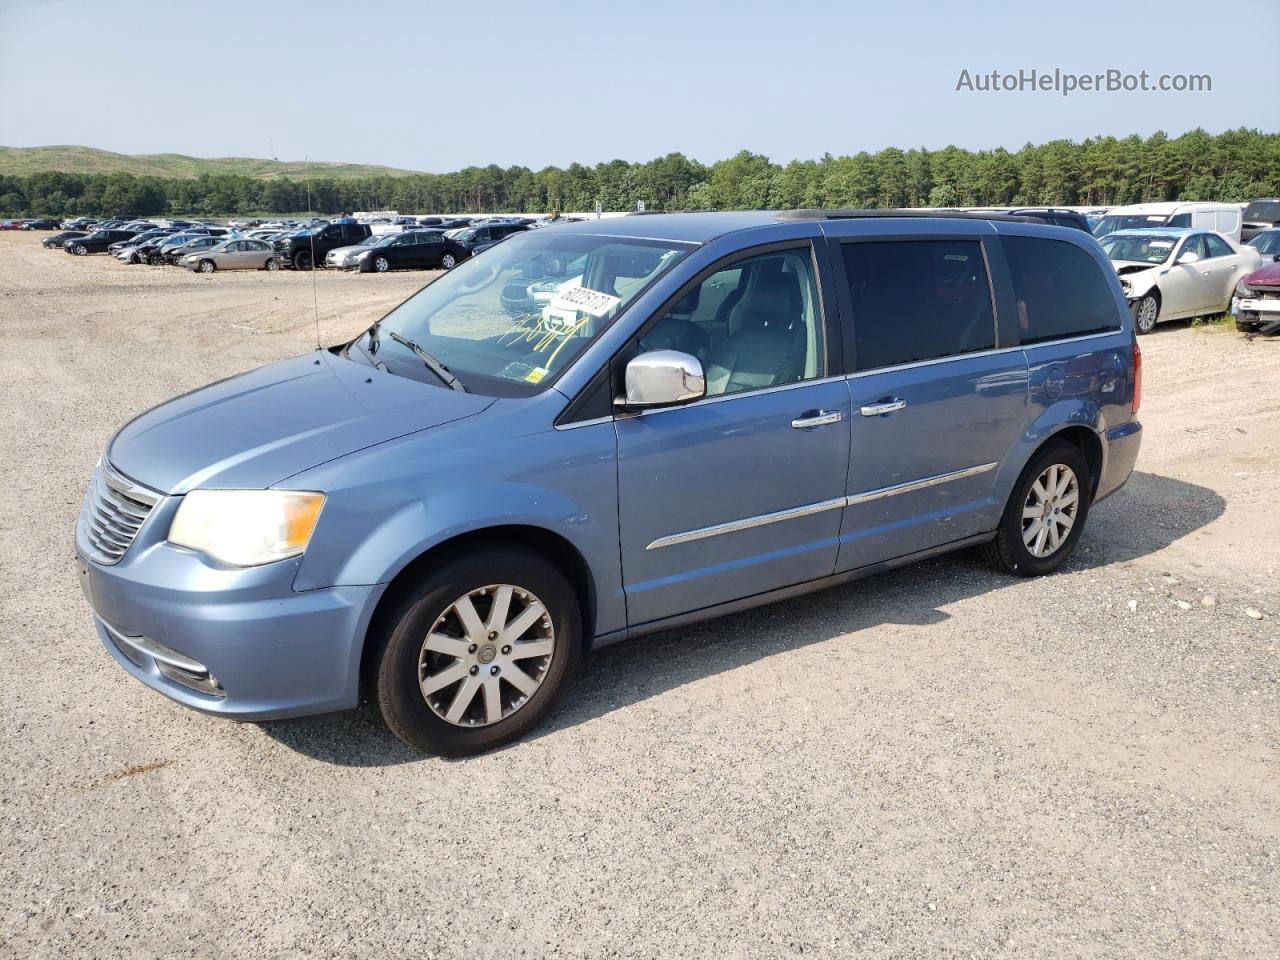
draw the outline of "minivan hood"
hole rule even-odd
[[[322,350],[280,362],[206,386],[155,407],[127,423],[110,442],[107,457],[117,470],[138,482],[164,493],[180,494],[195,488],[264,488],[314,466],[372,445],[482,412],[495,400],[390,374]]]

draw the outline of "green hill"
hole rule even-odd
[[[129,173],[138,176],[152,176],[174,178],[194,178],[204,174],[238,175],[266,179],[288,176],[300,180],[305,174],[307,164],[302,161],[282,161],[236,157],[200,158],[177,154],[125,155],[83,146],[58,145],[37,147],[0,147],[0,175],[22,175],[50,171],[85,174]],[[373,165],[330,163],[313,161],[309,163],[311,176],[340,179],[381,176],[406,176],[416,171]]]

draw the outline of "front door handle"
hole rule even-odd
[[[860,411],[861,415],[865,417],[879,416],[899,411],[906,408],[907,404],[906,400],[896,399],[861,406]]]
[[[816,411],[808,411],[792,421],[792,427],[798,429],[807,429],[836,423],[842,420],[842,411],[830,411],[818,410]]]

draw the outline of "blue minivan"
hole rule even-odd
[[[519,234],[438,278],[351,341],[200,388],[134,418],[114,436],[93,476],[76,531],[78,568],[102,644],[126,672],[177,702],[211,714],[254,721],[355,708],[364,689],[394,733],[413,746],[444,755],[472,754],[520,736],[550,713],[586,649],[813,590],[966,546],[982,545],[997,566],[1024,577],[1052,572],[1073,553],[1092,505],[1124,484],[1139,452],[1140,355],[1116,273],[1093,237],[1025,218],[890,211],[811,211],[643,215],[552,226]]]

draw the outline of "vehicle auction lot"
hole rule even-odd
[[[345,341],[435,274],[223,273],[207,276],[44,250],[32,234],[0,234],[1,616],[0,955],[260,957],[319,956],[470,957],[1273,957],[1280,953],[1280,545],[1280,516],[1274,508],[1280,451],[1280,341],[1172,322],[1143,338],[1145,447],[1129,486],[1093,511],[1079,551],[1058,576],[1026,582],[995,573],[967,553],[598,652],[552,722],[524,741],[481,757],[452,762],[413,754],[366,711],[286,724],[237,724],[199,716],[151,692],[119,669],[98,643],[74,573],[71,536],[87,479],[112,432],[137,411],[213,380],[315,347],[317,301],[323,343]]]

